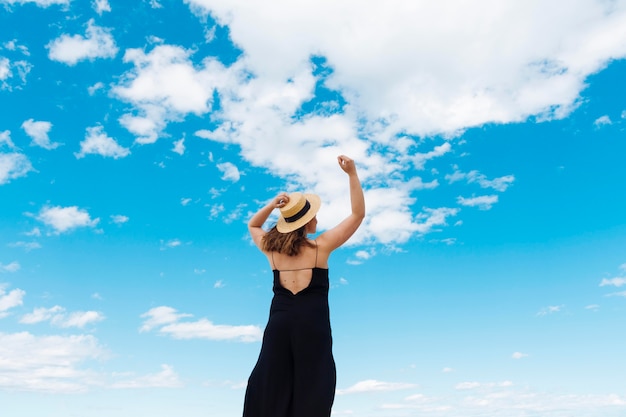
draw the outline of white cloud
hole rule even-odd
[[[94,311],[80,311],[67,313],[65,308],[57,305],[50,308],[35,308],[32,313],[25,314],[20,320],[20,323],[27,324],[34,324],[49,321],[52,325],[63,328],[71,328],[69,327],[84,328],[86,325],[95,323],[106,319],[102,313]]]
[[[626,285],[626,277],[613,277],[615,278],[607,279],[602,279],[600,286],[611,286],[620,287]]]
[[[98,223],[100,218],[92,219],[87,211],[79,208],[76,206],[65,207],[57,206],[51,207],[47,206],[42,208],[37,218],[37,219],[54,229],[56,233],[63,233],[81,227],[95,227]]]
[[[490,210],[492,207],[492,205],[498,202],[498,195],[485,195],[482,196],[467,198],[460,196],[457,198],[457,202],[462,206],[477,207],[481,210]]]
[[[111,217],[111,221],[116,224],[123,224],[129,221],[129,217],[122,215],[112,215]]]
[[[115,382],[110,387],[120,389],[123,388],[131,389],[144,388],[173,388],[182,387],[183,385],[178,375],[170,365],[162,364],[160,373],[150,374],[130,379]]]
[[[0,146],[5,146],[12,150],[16,149],[15,145],[14,144],[11,139],[11,133],[9,130],[5,130],[0,132]]]
[[[97,91],[104,89],[104,83],[100,82],[98,82],[93,85],[89,87],[88,86],[88,91],[89,95],[93,96]]]
[[[443,144],[435,147],[432,151],[425,153],[418,153],[414,154],[411,158],[414,165],[416,169],[420,170],[424,169],[424,166],[427,161],[437,157],[442,156],[451,151],[451,146],[449,142]]]
[[[58,38],[50,42],[47,46],[49,50],[49,59],[59,61],[72,66],[83,60],[93,60],[97,58],[112,58],[117,54],[118,49],[113,38],[108,29],[96,26],[93,19],[88,21],[85,36],[77,35],[72,36],[65,34]]]
[[[193,200],[190,198],[181,198],[181,204],[182,206],[186,206]]]
[[[610,125],[613,123],[608,115],[603,115],[595,120],[594,122],[594,126],[598,128],[602,127],[603,126]]]
[[[480,388],[498,388],[496,387],[504,388],[513,386],[513,383],[510,381],[504,381],[502,382],[493,383],[491,382],[487,383],[471,382],[465,382],[457,384],[455,387],[456,390],[474,390]]]
[[[174,142],[174,146],[172,150],[174,152],[180,155],[183,155],[185,151],[184,138]]]
[[[345,389],[338,389],[336,393],[339,395],[361,393],[404,390],[416,387],[417,385],[409,383],[402,383],[386,382],[371,379],[367,380],[359,381],[350,387]]]
[[[41,231],[38,227],[34,227],[31,231],[23,233],[27,236],[33,236],[37,237],[41,236]]]
[[[109,4],[108,0],[95,0],[91,3],[95,11],[100,15],[102,15],[104,11],[105,12],[110,12],[111,10],[110,4]]]
[[[223,204],[216,204],[211,206],[210,211],[208,218],[212,220],[217,218],[220,214],[220,213],[224,212],[225,208]]]
[[[26,176],[29,172],[34,170],[28,158],[24,154],[16,152],[10,153],[0,153],[0,185],[8,183],[11,180]]]
[[[86,134],[85,139],[80,144],[81,148],[79,153],[75,153],[76,158],[82,158],[89,154],[93,154],[100,155],[104,157],[111,157],[115,159],[126,157],[130,154],[130,150],[121,146],[112,138],[105,133],[102,126],[95,126],[86,128]]]
[[[502,417],[535,415],[556,417],[567,415],[583,416],[618,415],[622,407],[626,406],[626,399],[616,394],[569,394],[537,392],[527,387],[516,389],[510,380],[498,383],[484,383],[470,382],[458,384],[459,389],[457,395],[441,397],[431,397],[421,394],[416,394],[406,397],[403,402],[387,404],[383,404],[380,408],[396,410],[412,410],[420,415],[479,417],[487,416]]]
[[[0,273],[5,272],[17,272],[20,268],[20,264],[16,261],[14,261],[6,265],[2,263],[0,263]]]
[[[19,242],[10,243],[9,246],[11,247],[24,248],[24,250],[28,252],[28,251],[41,248],[41,244],[37,242],[31,242],[17,241]]]
[[[214,288],[218,289],[226,287],[223,281],[224,280],[217,280],[214,284]]]
[[[395,1],[392,8],[385,1],[363,7],[355,0],[337,1],[325,0],[287,9],[280,1],[252,2],[241,0],[185,0],[199,14],[209,12],[223,25],[228,25],[231,39],[244,53],[229,69],[212,59],[203,59],[176,46],[158,45],[148,52],[134,48],[126,52],[124,60],[135,65],[112,91],[119,98],[135,107],[119,120],[142,144],[156,141],[170,121],[179,121],[189,114],[209,114],[215,90],[220,98],[220,109],[211,113],[212,130],[198,130],[196,136],[223,143],[239,145],[243,159],[289,181],[289,187],[314,191],[322,196],[325,206],[319,217],[321,230],[335,224],[345,216],[347,186],[334,166],[334,157],[342,152],[356,159],[360,175],[368,190],[368,218],[352,243],[369,239],[390,243],[405,242],[414,235],[438,230],[422,226],[415,215],[416,188],[397,186],[408,182],[410,160],[418,168],[434,158],[443,160],[454,154],[453,137],[469,127],[492,123],[520,122],[534,116],[538,121],[566,117],[579,103],[586,78],[604,67],[610,61],[626,55],[626,46],[618,40],[626,35],[626,17],[620,6],[586,0],[571,4],[565,0],[547,6],[541,1],[495,3],[480,9],[465,1],[435,2]],[[318,103],[323,110],[302,114],[303,104],[315,99],[316,85],[321,84],[340,95],[346,104]],[[475,178],[480,187],[502,191],[513,182],[513,175],[492,180]],[[311,55],[324,56],[327,75],[315,75]],[[389,192],[398,204],[389,205],[383,200]],[[433,210],[446,211],[451,202]],[[385,220],[369,221],[384,214]],[[342,210],[325,210],[332,206]]]
[[[224,67],[216,60],[208,58],[204,60],[201,67],[197,69],[190,60],[191,52],[178,47],[166,45],[157,45],[148,55],[142,49],[128,49],[124,56],[124,62],[134,64],[134,69],[125,74],[121,83],[113,88],[112,92],[119,98],[132,104],[136,107],[138,115],[126,114],[120,119],[121,124],[137,137],[137,142],[143,144],[155,142],[168,121],[181,120],[188,112],[200,115],[210,111],[215,87],[220,83],[225,75]]]
[[[360,250],[355,253],[355,256],[360,259],[366,260],[371,258],[373,254],[365,250]]]
[[[455,389],[460,390],[469,390],[477,388],[481,386],[482,385],[478,382],[462,382],[464,383],[460,383],[455,386]]]
[[[0,318],[3,318],[9,315],[9,310],[15,307],[23,305],[23,299],[26,293],[20,289],[16,289],[6,292],[6,285],[0,283]],[[2,357],[0,354],[0,361]]]
[[[515,180],[515,176],[511,175],[504,176],[490,180],[483,174],[475,170],[465,173],[458,170],[458,167],[455,166],[455,170],[453,174],[448,174],[444,177],[450,184],[462,180],[466,180],[467,184],[478,183],[481,188],[491,188],[501,192],[505,191]]]
[[[56,319],[56,317],[51,320],[52,324],[65,328],[73,327],[82,328],[89,324],[101,321],[105,319],[104,315],[102,313],[95,311],[79,311],[75,312],[72,312],[62,318]]]
[[[0,89],[11,91],[15,88],[20,90],[26,83],[26,77],[34,66],[25,60],[19,60],[11,62],[8,58],[0,56]]]
[[[71,0],[1,0],[0,3],[11,5],[19,4],[20,5],[31,3],[33,3],[40,7],[46,8],[53,5],[65,5],[65,6],[69,5]]]
[[[65,309],[60,306],[55,306],[51,308],[35,308],[33,312],[25,315],[20,319],[20,322],[26,324],[34,324],[50,320],[56,315],[65,311]]]
[[[512,354],[512,358],[515,359],[521,359],[529,356],[530,355],[520,352],[515,352]]]
[[[174,339],[197,339],[220,340],[231,340],[243,342],[253,342],[260,341],[262,337],[262,331],[258,326],[250,325],[242,325],[238,326],[226,325],[217,325],[205,318],[194,321],[180,321],[180,319],[187,317],[191,317],[191,315],[177,313],[177,310],[167,306],[161,306],[152,309],[140,316],[146,319],[139,331],[149,331],[159,326],[158,333],[169,336]]]
[[[99,344],[96,338],[90,335],[54,336],[36,336],[26,332],[9,334],[0,332],[0,387],[5,389],[43,392],[66,393],[85,391],[88,387],[99,383],[96,375],[88,370],[81,369],[79,365],[84,362],[105,357],[107,353]]]
[[[609,60],[626,55],[626,47],[618,40],[625,38],[625,18],[621,8],[609,3],[586,0],[575,4],[562,0],[548,7],[541,1],[494,3],[477,9],[473,4],[461,1],[434,2],[395,1],[392,7],[385,3],[369,4],[365,8],[356,0],[340,2],[323,0],[296,8],[284,8],[282,2],[272,1],[254,4],[244,0],[185,0],[191,5],[211,12],[221,24],[228,24],[234,42],[244,50],[254,72],[263,77],[285,79],[313,53],[325,56],[334,70],[331,86],[343,88],[371,119],[386,117],[394,131],[406,130],[422,135],[441,131],[450,132],[488,122],[504,123],[521,120],[533,114],[560,118],[572,110],[587,76],[603,67]],[[376,30],[372,30],[371,22],[377,22]]]
[[[51,142],[48,134],[52,126],[51,122],[45,121],[34,121],[33,119],[29,119],[24,121],[21,127],[23,128],[27,135],[31,137],[33,145],[36,145],[45,149],[51,150],[57,148],[61,144]]]
[[[222,180],[228,181],[235,182],[239,181],[240,177],[240,173],[237,167],[233,164],[229,162],[225,162],[217,164],[217,167],[220,172],[222,172]]]
[[[12,76],[11,70],[10,67],[10,61],[8,58],[4,57],[0,57],[0,81],[4,81],[10,77]]]
[[[147,312],[141,315],[142,318],[146,318],[139,332],[149,331],[157,327],[177,322],[180,319],[186,317],[192,317],[192,314],[177,313],[176,309],[166,306],[159,306],[151,309]]]
[[[160,241],[161,245],[161,250],[165,250],[167,248],[175,248],[182,245],[182,241],[178,239],[171,239],[167,241],[162,240]]]
[[[560,305],[561,306],[550,306],[542,308],[537,314],[539,316],[544,316],[546,315],[560,312],[564,306]]]

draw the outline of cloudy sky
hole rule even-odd
[[[355,158],[366,194],[367,220],[350,242],[331,257],[331,310],[338,383],[333,415],[367,417],[618,417],[626,415],[625,352],[626,295],[626,0],[337,1],[153,0],[0,0],[0,401],[3,417],[240,416],[247,377],[257,358],[271,296],[271,270],[247,237],[246,220],[277,192],[299,190],[319,193],[323,200],[319,227],[328,228],[348,214],[347,179],[335,162],[340,153]]]

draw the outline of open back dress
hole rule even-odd
[[[273,295],[268,323],[265,329],[259,358],[249,378],[245,397],[243,417],[329,417],[334,399],[336,384],[336,370],[332,352],[332,340],[328,304],[329,278],[328,269],[317,267],[317,242],[315,266],[311,268],[312,277],[308,286],[295,294],[281,285],[280,277],[281,271],[277,269],[272,256],[273,268]]]

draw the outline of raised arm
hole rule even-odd
[[[283,207],[289,200],[289,196],[285,193],[281,193],[257,211],[253,217],[248,221],[248,230],[253,240],[257,247],[261,248],[261,241],[266,232],[261,228],[274,209]]]
[[[326,231],[319,236],[317,240],[322,247],[329,253],[343,244],[355,233],[365,216],[365,202],[363,192],[354,161],[345,155],[338,156],[338,164],[344,172],[348,174],[349,180],[351,211],[350,215],[335,227]]]

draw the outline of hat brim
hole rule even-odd
[[[319,196],[314,194],[304,194],[304,196],[310,204],[310,209],[299,219],[295,221],[291,222],[287,222],[281,214],[279,217],[276,226],[277,230],[281,233],[288,233],[297,230],[305,225],[315,217],[321,205],[321,200]]]

